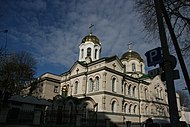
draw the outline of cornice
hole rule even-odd
[[[46,80],[49,81],[56,83],[61,83],[61,80],[58,80],[53,78],[47,77],[43,77],[45,78],[41,78],[40,77],[39,82],[42,82]]]

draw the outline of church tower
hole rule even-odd
[[[96,36],[92,34],[92,31],[89,32],[91,33],[83,38],[81,43],[79,47],[80,51],[79,52],[79,61],[86,61],[88,63],[92,61],[98,60],[100,58],[101,48],[101,44],[99,40]]]
[[[145,69],[144,61],[141,57],[140,54],[134,51],[132,51],[131,44],[133,43],[130,43],[128,49],[128,51],[122,55],[121,60],[121,61],[125,67],[125,72],[126,74],[131,76],[135,78],[141,77],[145,72],[145,71],[144,67]]]

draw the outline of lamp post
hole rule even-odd
[[[170,118],[170,122],[172,126],[173,127],[179,127],[179,117],[177,105],[176,94],[174,85],[174,81],[172,65],[170,58],[170,55],[167,42],[167,39],[163,22],[163,17],[160,4],[160,0],[154,0],[155,7],[156,11],[157,20],[159,31],[160,38],[163,54],[163,64],[165,73],[165,77],[167,89],[168,98],[169,110]]]

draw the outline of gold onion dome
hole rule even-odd
[[[121,59],[125,59],[129,60],[130,59],[135,58],[141,61],[142,63],[143,61],[143,60],[139,54],[137,52],[133,51],[129,51],[125,53],[124,53],[121,58]]]
[[[84,43],[89,41],[94,43],[95,44],[101,45],[100,44],[99,40],[94,34],[93,36],[90,32],[90,34],[86,36],[83,38],[81,43]]]

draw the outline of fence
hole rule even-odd
[[[20,110],[17,108],[11,108],[13,109],[9,110],[7,117],[7,123],[13,123],[28,124],[33,124],[34,112],[32,111],[26,111]]]
[[[32,125],[35,124],[36,119],[37,120],[40,122],[36,122],[44,126],[54,127],[53,126],[71,127],[69,126],[76,127],[145,127],[145,125],[141,123],[131,123],[130,121],[118,123],[111,122],[109,119],[101,119],[97,117],[97,112],[89,111],[84,112],[84,110],[71,111],[71,110],[47,110],[46,112],[38,111],[24,111],[17,108],[13,108],[9,110],[7,117],[7,123],[18,124]],[[159,124],[159,126],[164,127],[172,127],[168,124]]]
[[[106,127],[106,123],[108,123],[108,120],[106,119],[98,119],[97,116],[96,112],[89,111],[85,113],[81,110],[76,112],[77,111],[63,110],[47,110],[45,116],[45,123],[49,125],[70,125],[77,126],[94,127]]]

